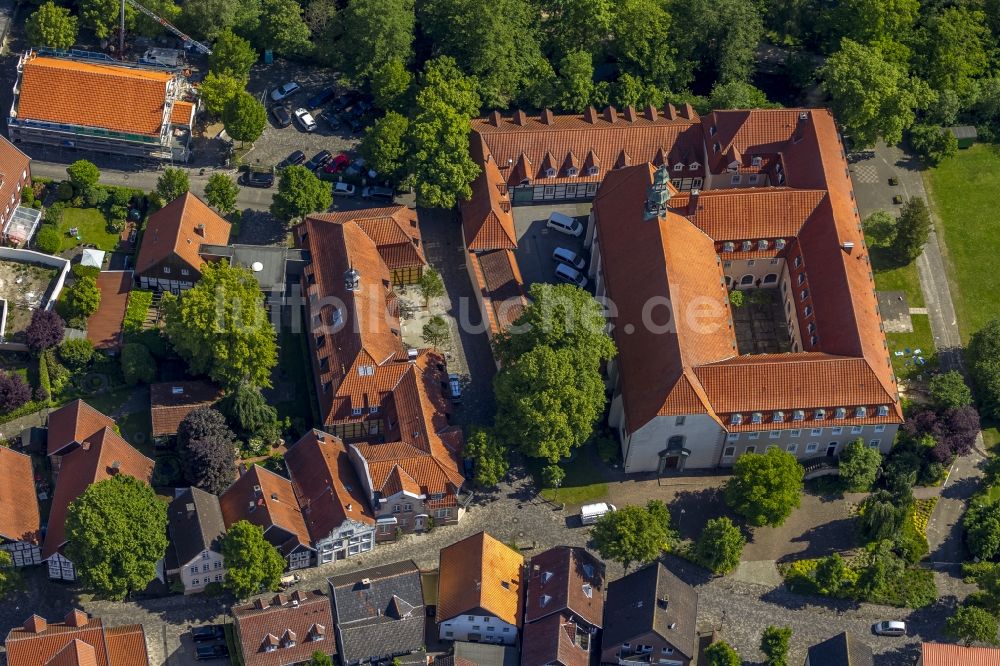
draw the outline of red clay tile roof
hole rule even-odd
[[[525,604],[524,620],[526,624],[538,621],[546,617],[566,611],[594,627],[601,627],[603,618],[605,570],[603,563],[584,549],[565,546],[558,546],[532,557],[530,561]]]
[[[8,447],[0,447],[0,537],[11,540],[39,544],[41,522],[31,457],[13,450]]]
[[[241,647],[243,662],[246,666],[282,666],[304,662],[317,650],[334,658],[337,652],[333,630],[333,617],[329,597],[297,590],[289,596],[279,595],[242,606],[234,606],[232,610]],[[264,643],[277,644],[277,650],[269,652],[264,651]],[[285,647],[286,640],[293,635],[296,644],[292,647]],[[314,640],[321,635],[323,640]]]
[[[307,219],[338,224],[355,223],[371,238],[387,267],[391,270],[407,267],[426,265],[416,211],[404,206],[389,206],[389,207],[311,214]]]
[[[121,332],[129,294],[132,284],[132,271],[102,271],[97,278],[97,285],[101,293],[100,307],[87,320],[87,339],[91,341],[94,347],[101,350],[116,349],[121,346]]]
[[[554,613],[533,623],[524,625],[520,666],[548,666],[553,663],[563,666],[587,666],[590,662],[590,652],[582,648],[575,642],[578,628],[573,616],[568,613]],[[594,640],[596,635],[587,635],[593,650],[597,652],[597,646]],[[584,626],[579,628],[579,633],[586,634],[588,628]]]
[[[8,666],[148,666],[149,661],[142,624],[135,624],[106,628],[99,618],[88,618],[83,614],[84,625],[76,626],[65,623],[46,623],[44,619],[34,616],[22,627],[11,629],[6,640]]]
[[[173,103],[170,120],[171,124],[190,127],[193,121],[194,109],[194,103],[183,101],[178,101]]]
[[[210,383],[198,380],[181,381],[150,384],[150,406],[153,437],[177,434],[178,426],[190,412],[198,408],[210,406],[222,398],[223,391]]]
[[[188,265],[193,272],[191,281],[196,280],[203,262],[199,251],[202,244],[227,245],[232,225],[217,214],[206,204],[190,192],[186,192],[149,217],[136,261],[135,274],[142,275],[173,255]],[[203,233],[198,232],[199,225],[204,225]]]
[[[167,86],[175,75],[162,71],[136,69],[95,62],[85,62],[31,55],[24,64],[19,99],[16,114],[19,118],[66,124],[103,128],[121,132],[158,136],[162,127]]]
[[[42,551],[42,558],[47,559],[56,553],[65,543],[65,523],[69,504],[79,497],[90,485],[109,478],[116,474],[129,475],[147,484],[151,483],[154,462],[127,443],[108,426],[83,441],[81,446],[63,455],[50,511],[47,530]]]
[[[523,280],[514,253],[510,250],[495,250],[484,252],[469,252],[468,257],[473,273],[474,280],[484,304],[488,320],[486,324],[491,335],[495,335],[509,328],[524,311],[528,303],[524,290]]]
[[[921,648],[922,666],[1000,666],[1000,648],[978,647],[969,647],[957,645],[923,642]]]
[[[503,249],[514,250],[517,245],[516,232],[511,211],[511,204],[507,192],[507,186],[493,158],[487,152],[481,136],[474,133],[471,138],[471,157],[478,163],[484,164],[482,170],[471,185],[472,197],[461,205],[464,238],[467,249],[477,251]]]
[[[262,528],[268,539],[286,556],[300,546],[310,547],[311,542],[309,533],[290,481],[258,465],[253,465],[220,496],[220,504],[225,523],[227,528],[239,520],[245,520]],[[268,531],[273,527],[280,528],[280,533]]]
[[[521,589],[523,576],[524,559],[520,554],[485,532],[480,532],[441,549],[440,554],[437,617],[439,623],[474,610],[479,609],[512,625],[521,626],[522,599]]]
[[[375,521],[364,496],[361,484],[352,465],[345,445],[338,437],[316,430],[311,430],[285,452],[285,460],[296,496],[303,513],[306,525],[314,542],[325,538],[348,519],[364,524],[373,525]]]
[[[113,427],[117,424],[110,418],[98,411],[82,400],[77,399],[50,413],[48,417],[47,450],[48,456],[57,453],[70,444],[82,442],[106,427]]]
[[[827,195],[823,190],[796,190],[784,188],[746,188],[734,190],[702,190],[698,198],[696,211],[689,211],[690,193],[686,192],[672,196],[668,203],[674,211],[686,217],[716,242],[751,240],[755,242],[760,239],[792,238],[796,237]]]

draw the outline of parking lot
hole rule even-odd
[[[526,286],[536,282],[553,282],[556,263],[552,258],[552,252],[557,247],[563,247],[589,259],[589,253],[583,249],[586,234],[578,238],[552,230],[545,225],[550,213],[557,212],[579,218],[585,223],[591,209],[591,202],[564,203],[560,202],[540,205],[518,206],[512,208],[518,242],[518,246],[515,252],[520,270]]]

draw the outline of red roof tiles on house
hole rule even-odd
[[[101,293],[100,307],[87,319],[87,339],[91,341],[95,349],[103,350],[116,349],[121,346],[122,327],[126,310],[128,298],[132,285],[132,271],[103,271],[98,274],[97,286]]]
[[[300,546],[310,547],[311,542],[309,533],[290,481],[258,465],[253,465],[220,496],[220,504],[226,528],[241,519],[263,528],[266,538],[286,556]],[[271,528],[277,528],[281,532],[274,532]]]
[[[74,443],[81,443],[104,428],[109,427],[113,428],[116,424],[113,420],[81,400],[77,399],[55,410],[48,415],[47,450],[48,456],[58,453],[63,449]]]
[[[236,606],[232,609],[244,664],[248,666],[283,666],[305,662],[316,650],[334,658],[337,653],[333,632],[327,629],[333,626],[333,617],[329,597],[297,590],[290,595],[276,595],[269,599],[259,599],[248,605]],[[264,646],[274,646],[273,651],[267,651]]]
[[[15,451],[8,447],[0,447],[0,537],[11,540],[39,544],[40,540],[41,519],[34,481],[34,475],[31,457]]]
[[[213,405],[223,396],[223,391],[210,383],[198,380],[156,383],[150,385],[150,396],[152,431],[153,437],[175,435],[180,424],[189,413],[196,409]]]
[[[63,623],[49,623],[35,615],[22,627],[12,629],[6,637],[7,661],[8,666],[148,666],[149,660],[142,624],[135,624],[106,628],[99,618],[90,618],[78,611],[73,611]]]
[[[437,618],[439,623],[471,611],[479,609],[512,625],[520,626],[522,607],[522,585],[524,557],[484,531],[440,549]]]
[[[378,252],[390,270],[395,270],[400,268],[426,265],[416,211],[404,206],[391,206],[386,207],[325,213],[315,213],[308,216],[308,220],[343,224],[356,223],[374,243]]]
[[[202,244],[227,245],[232,225],[221,217],[195,195],[186,192],[149,217],[136,261],[135,272],[139,275],[146,274],[171,256],[186,264],[192,272],[191,281],[195,281],[204,262],[199,251]]]
[[[930,643],[926,642],[921,644],[921,666],[1000,666],[1000,648],[962,646],[950,644]]]

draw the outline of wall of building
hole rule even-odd
[[[784,267],[784,260],[780,258],[735,259],[724,253],[720,257],[723,261],[723,270],[725,275],[732,278],[732,282],[738,289],[749,289],[761,287],[778,287]],[[773,276],[773,281],[765,283],[765,279],[769,275]]]
[[[375,540],[375,526],[347,519],[326,537],[316,541],[314,545],[317,555],[317,564],[323,564],[353,556],[361,553],[370,551],[374,546]]]
[[[75,568],[72,562],[59,553],[56,553],[47,560],[48,564],[48,574],[50,579],[57,580],[76,581]]]
[[[379,522],[375,538],[379,542],[389,541],[395,538],[397,529],[403,533],[421,532],[429,527],[428,519],[433,520],[434,526],[456,524],[461,517],[454,494],[445,494],[442,498],[434,499],[415,496],[402,492],[382,499],[375,508],[376,518]],[[395,524],[390,520],[395,519]]]
[[[665,450],[671,437],[678,436],[683,438],[682,446],[691,452],[680,469],[699,469],[716,467],[718,463],[718,448],[722,440],[724,431],[715,420],[705,414],[684,415],[682,425],[678,425],[678,416],[662,416],[653,419],[623,440],[624,468],[625,473],[656,472],[660,468],[660,453]]]
[[[629,642],[618,645],[604,646],[601,657],[601,662],[607,664],[658,664],[662,666],[688,666],[692,662],[685,657],[670,643],[654,633],[650,632],[633,638]]]
[[[439,637],[443,640],[466,641],[512,645],[516,644],[518,630],[517,626],[505,622],[494,616],[482,615],[463,615],[441,621],[439,627]]]
[[[852,426],[848,419],[841,425],[830,427],[812,428],[808,420],[802,422],[802,428],[779,430],[764,430],[752,432],[728,433],[719,463],[722,467],[732,465],[739,456],[747,452],[749,447],[754,447],[752,452],[761,453],[772,445],[795,454],[797,458],[802,459],[821,457],[829,454],[838,455],[846,445],[860,437],[868,446],[877,441],[876,447],[885,455],[891,448],[898,428],[897,424]]]
[[[22,541],[6,541],[0,545],[0,549],[8,551],[11,555],[14,565],[18,567],[25,566],[37,565],[41,564],[40,546]]]
[[[52,308],[62,290],[66,277],[70,269],[70,261],[64,258],[50,255],[30,250],[18,248],[0,247],[0,259],[11,261],[44,265],[55,269],[59,272],[47,295],[45,306],[47,310]]]
[[[225,568],[222,554],[211,550],[205,550],[199,556],[179,568],[178,575],[184,586],[185,595],[202,592],[207,584],[214,582],[222,582],[225,577]]]

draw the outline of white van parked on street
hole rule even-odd
[[[609,512],[617,511],[613,504],[603,503],[597,503],[585,505],[581,507],[581,524],[588,525],[596,523],[600,518]]]
[[[584,225],[578,220],[565,214],[553,211],[549,216],[547,222],[547,227],[571,236],[578,237],[582,235],[584,231]]]

